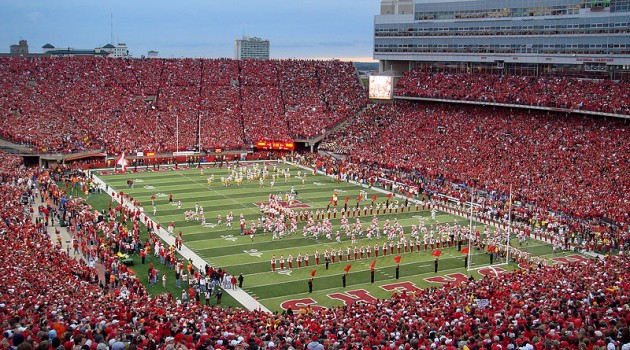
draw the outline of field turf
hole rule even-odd
[[[303,223],[299,223],[297,233],[274,241],[270,233],[264,234],[259,230],[253,240],[240,234],[239,215],[244,214],[248,229],[252,220],[257,220],[261,215],[257,203],[266,202],[270,193],[283,194],[290,191],[292,186],[297,190],[299,202],[311,208],[307,210],[326,209],[335,191],[339,197],[337,209],[341,210],[348,196],[348,207],[355,207],[361,190],[366,191],[368,200],[361,201],[360,207],[369,206],[373,195],[377,196],[376,202],[385,203],[386,196],[375,189],[369,189],[321,175],[315,175],[300,168],[285,164],[278,164],[277,169],[289,169],[291,176],[286,182],[283,176],[276,180],[274,188],[270,187],[271,179],[267,179],[262,188],[257,180],[223,186],[220,179],[228,175],[227,168],[204,167],[202,176],[200,169],[164,169],[156,171],[98,175],[113,189],[127,193],[142,204],[146,213],[165,228],[173,221],[176,231],[182,230],[184,244],[205,260],[210,266],[222,268],[237,276],[242,272],[245,278],[243,289],[272,311],[281,311],[283,307],[307,304],[328,307],[342,305],[344,298],[335,292],[356,297],[357,291],[375,298],[391,297],[393,283],[409,282],[420,288],[440,285],[424,280],[437,275],[461,274],[481,278],[477,271],[468,272],[464,267],[464,256],[457,251],[457,247],[444,248],[440,258],[438,274],[434,274],[434,258],[430,250],[410,253],[401,253],[399,280],[395,279],[396,264],[393,259],[398,253],[383,255],[381,249],[378,257],[347,261],[345,252],[351,241],[342,233],[342,244],[321,236],[316,240],[302,236]],[[409,234],[411,225],[423,220],[427,226],[434,223],[428,210],[417,210],[413,204],[411,212],[378,215],[380,226],[388,219],[392,221],[396,218],[405,228],[405,235]],[[272,272],[270,260],[273,255],[277,258],[291,254],[295,257],[306,252],[310,255],[310,266],[298,269],[296,260],[292,271],[278,271]],[[531,239],[522,249],[541,256],[552,257],[552,246]],[[206,228],[194,220],[185,222],[184,211],[195,209],[195,204],[202,205],[207,222]],[[323,261],[323,254],[326,249],[337,249],[343,247],[343,262],[337,261],[326,270]],[[468,225],[469,220],[439,211],[435,219],[442,223],[452,223],[456,220],[462,225]],[[471,259],[472,266],[477,267],[489,264],[489,255],[476,251]],[[173,275],[170,271],[167,290],[177,297],[182,293],[175,288]],[[235,216],[232,228],[225,227],[225,216],[232,211]],[[351,264],[345,290],[342,286],[343,269]],[[377,239],[360,238],[358,245],[373,246]],[[369,266],[375,260],[375,282],[371,283]],[[341,214],[331,220],[334,232],[339,228]],[[360,216],[364,229],[371,223],[372,216]],[[308,293],[308,281],[314,269],[313,292]],[[152,214],[151,196],[156,196],[157,215]],[[238,305],[224,293],[224,306]],[[321,254],[320,263],[317,267],[313,255],[317,248]],[[504,270],[517,268],[516,263],[501,266]],[[297,171],[308,173],[303,181],[297,177]],[[207,178],[214,173],[214,184],[207,185]],[[224,225],[216,226],[218,214],[222,216]],[[128,188],[126,180],[134,180],[134,188]],[[173,195],[173,204],[168,203],[169,193]],[[404,198],[394,197],[392,201],[404,201]],[[269,170],[273,172],[274,164],[268,163]],[[182,201],[182,209],[177,208],[177,201]],[[380,237],[379,248],[386,238]],[[349,218],[351,225],[357,218]],[[136,265],[135,270],[142,269]]]

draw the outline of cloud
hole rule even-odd
[[[30,22],[37,23],[41,21],[44,17],[43,13],[42,13],[38,11],[33,11],[26,13],[26,17]]]

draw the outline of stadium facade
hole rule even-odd
[[[453,70],[461,72],[472,72],[477,71],[524,75],[567,74],[615,79],[630,80],[630,0],[597,1],[593,0],[381,0],[381,13],[374,19],[374,58],[380,61],[379,72],[392,71],[405,72],[420,67],[430,70]]]

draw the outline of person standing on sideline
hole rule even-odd
[[[211,295],[211,291],[208,287],[205,292],[205,304],[206,306],[210,306],[210,299]]]
[[[438,272],[438,268],[439,262],[437,257],[436,256],[434,263],[434,272],[436,273]]]
[[[242,273],[241,273],[238,278],[238,284],[239,288],[243,289],[242,288],[243,282],[244,281],[244,277]]]
[[[218,288],[216,295],[217,299],[217,304],[220,304],[221,303],[222,295],[223,293],[221,288]]]

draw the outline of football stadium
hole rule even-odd
[[[0,57],[0,141],[1,249],[0,348],[24,350],[247,349],[464,349],[468,350],[543,349],[629,350],[630,342],[630,1],[380,0],[380,13],[374,13],[373,54],[379,68],[364,79],[354,63],[340,60],[119,57],[121,47],[106,47],[88,52],[46,46],[43,54],[29,54],[25,40]]]

